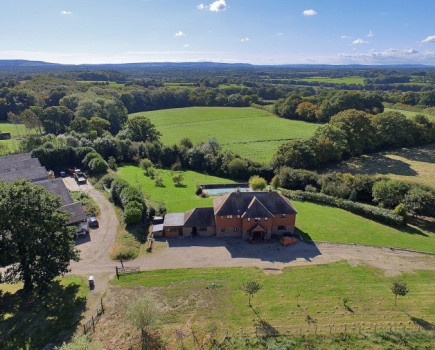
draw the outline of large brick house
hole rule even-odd
[[[201,236],[234,237],[241,237],[246,240],[261,239],[266,240],[270,238],[272,234],[282,234],[286,232],[294,233],[295,219],[297,212],[287,198],[276,192],[271,191],[255,192],[241,192],[237,191],[216,198],[213,202],[213,208],[196,208],[184,213],[170,213],[165,216],[162,234],[167,237],[188,236],[197,235]]]

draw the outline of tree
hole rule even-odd
[[[376,142],[376,132],[369,117],[364,112],[355,110],[346,110],[335,115],[330,119],[330,124],[342,130],[346,135],[347,142],[348,146],[347,153],[353,156],[355,156],[363,154],[374,149]]]
[[[253,175],[249,180],[249,184],[251,188],[255,191],[261,190],[260,191],[265,189],[267,185],[267,181],[263,178],[257,175]]]
[[[395,281],[394,281],[391,287],[391,289],[393,293],[395,296],[395,306],[397,306],[397,295],[404,296],[409,292],[409,290],[405,281],[401,281],[397,280]]]
[[[399,112],[389,111],[375,116],[372,123],[378,134],[379,143],[381,147],[393,147],[393,148],[410,146],[415,143],[413,135],[415,134],[416,130],[415,124],[410,120],[406,118],[406,116]]]
[[[347,145],[346,134],[341,130],[329,124],[325,124],[317,129],[312,138],[313,142],[314,150],[314,154],[317,162],[321,164],[326,164],[332,161],[341,161],[343,153],[347,150]]]
[[[315,122],[317,121],[316,117],[318,113],[318,107],[314,104],[310,102],[305,101],[298,104],[298,105],[296,109],[296,114],[297,114],[304,120],[310,121],[311,122]]]
[[[251,302],[251,298],[258,292],[262,289],[262,286],[257,282],[252,280],[244,283],[243,284],[240,288],[247,296],[248,294],[248,306],[252,307]]]
[[[415,215],[431,216],[435,216],[435,193],[434,189],[421,187],[417,185],[413,185],[406,195],[405,194],[404,203],[406,210]]]
[[[89,129],[94,130],[96,131],[98,136],[101,137],[105,131],[109,130],[111,125],[110,122],[102,118],[98,117],[91,117],[90,121],[89,122]]]
[[[144,141],[142,142],[148,141],[152,142],[153,141],[157,141],[161,135],[160,133],[147,117],[139,115],[140,116],[131,117],[125,125],[126,134],[129,139],[133,141],[139,142]]]
[[[42,124],[44,128],[47,133],[52,133],[56,135],[62,134],[66,132],[66,129],[70,124],[74,116],[72,111],[66,107],[62,106],[56,106],[45,109],[44,113],[42,117]]]
[[[142,346],[146,345],[148,346],[149,332],[156,324],[160,319],[162,313],[162,309],[160,307],[151,295],[147,293],[144,293],[136,299],[126,306],[126,311],[125,316],[128,322],[138,329],[141,333],[141,338]]]
[[[374,202],[379,203],[383,206],[389,208],[393,208],[399,204],[403,202],[404,198],[410,187],[408,184],[402,181],[389,179],[390,180],[385,180],[377,181],[373,186],[372,193]]]
[[[73,245],[74,228],[64,226],[68,223],[69,213],[58,210],[62,204],[60,197],[52,195],[42,187],[34,185],[26,180],[19,180],[12,184],[0,182],[0,236],[0,255],[14,264],[6,270],[4,278],[8,282],[12,282],[18,279],[24,282],[24,291],[30,291],[35,287],[42,288],[54,278],[67,272],[70,260],[78,261],[79,256]]]
[[[177,185],[177,187],[181,186],[182,182],[184,179],[183,175],[182,173],[178,173],[178,174],[173,175],[172,179],[176,187]]]

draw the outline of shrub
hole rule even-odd
[[[393,213],[402,217],[406,220],[407,218],[407,211],[404,204],[400,203],[402,204],[397,205],[393,211]]]
[[[107,162],[110,169],[114,171],[117,171],[118,168],[116,163],[116,159],[113,157],[109,157],[108,161]]]
[[[158,187],[164,187],[163,180],[160,176],[155,176],[154,181],[155,186]]]
[[[317,192],[317,188],[311,185],[307,185],[305,188],[305,191],[310,192]]]
[[[405,224],[405,219],[389,210],[347,200],[345,200],[326,195],[322,193],[317,193],[298,191],[283,191],[283,194],[295,200],[304,201],[304,200],[308,201],[337,207],[361,216],[389,225],[396,226],[401,226]]]
[[[101,188],[107,187],[105,188],[111,188],[112,184],[115,179],[117,179],[116,175],[110,174],[106,174],[99,180],[98,185]]]
[[[100,154],[94,151],[93,151],[86,154],[82,161],[83,166],[88,167],[91,160],[99,158],[102,158]]]
[[[276,175],[272,178],[271,183],[272,188],[277,189],[279,186],[280,188],[280,180],[278,175]]]
[[[120,205],[121,205],[120,195],[122,190],[126,187],[130,186],[127,181],[124,180],[119,178],[117,178],[113,180],[111,188],[111,195],[113,200],[115,204]]]
[[[133,202],[143,203],[144,201],[143,195],[141,191],[136,188],[130,185],[128,186],[123,188],[119,195],[120,201],[121,206],[124,208],[126,207],[128,203]]]
[[[138,223],[142,220],[143,212],[143,204],[140,203],[135,201],[130,202],[125,205],[124,209],[124,222],[127,224],[134,224]]]
[[[142,169],[147,170],[149,170],[147,169],[153,166],[153,165],[152,161],[149,159],[145,158],[140,160],[139,165]]]
[[[201,186],[197,186],[197,188],[195,192],[195,193],[197,196],[201,195],[203,191]]]
[[[317,173],[310,171],[306,170],[294,169],[288,167],[284,167],[280,169],[278,174],[279,186],[287,189],[296,190],[303,190],[307,185],[311,185],[317,187],[319,176]]]
[[[92,216],[96,216],[98,215],[100,210],[98,205],[89,194],[79,191],[74,191],[70,193],[72,198],[76,201],[82,204],[83,208],[85,212],[88,217]]]
[[[372,192],[374,201],[379,204],[388,208],[393,208],[399,204],[403,202],[404,198],[410,187],[409,184],[399,180],[393,180],[389,179],[379,181],[374,184]]]
[[[255,191],[259,190],[263,190],[265,189],[267,185],[267,181],[263,178],[257,175],[255,175],[251,177],[249,181],[250,187]]]
[[[427,189],[414,185],[405,196],[404,203],[406,210],[415,215],[431,216],[435,216],[435,192],[431,189]]]
[[[99,158],[95,158],[90,161],[88,167],[89,165],[89,171],[93,174],[98,175],[96,174],[101,174],[107,172],[108,167],[108,163],[103,159],[101,157]]]

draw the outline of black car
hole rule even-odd
[[[89,217],[88,220],[89,227],[94,228],[98,228],[99,226],[98,220],[94,217]]]

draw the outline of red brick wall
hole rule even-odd
[[[215,217],[216,227],[216,235],[219,237],[223,237],[227,236],[238,237],[242,235],[242,220],[241,218],[237,218],[237,216],[233,215],[231,219],[228,219],[225,215],[224,217],[218,216]],[[234,232],[234,227],[237,227],[237,232]],[[225,229],[225,232],[222,232],[222,229]]]

